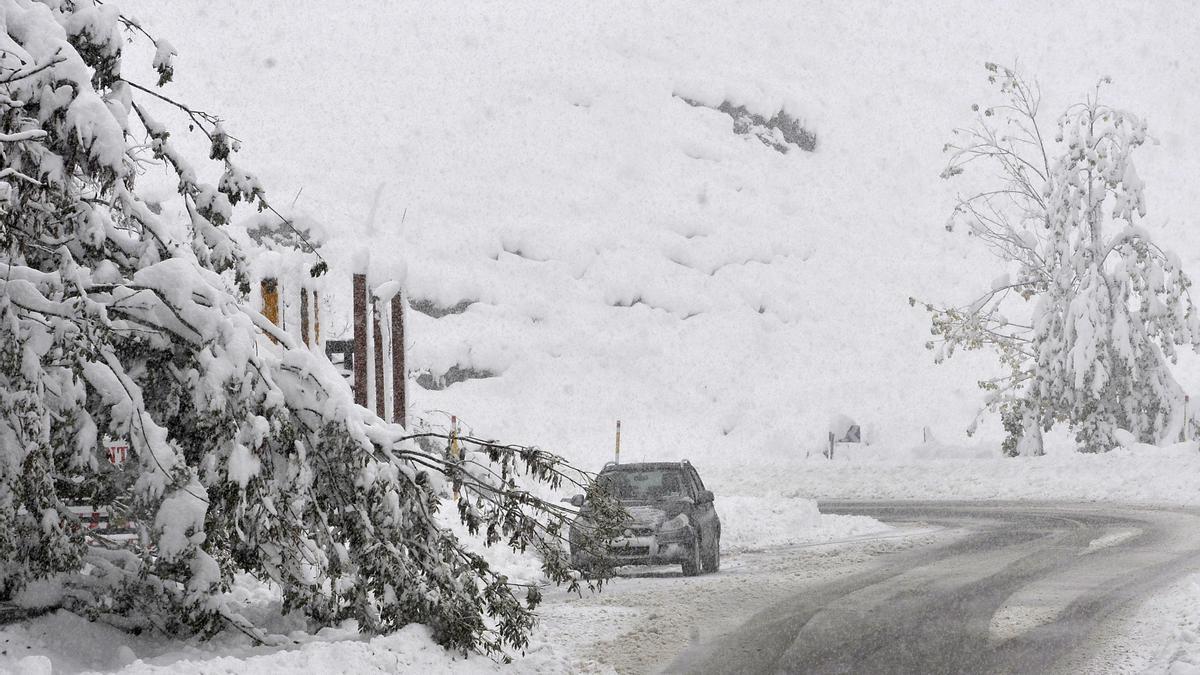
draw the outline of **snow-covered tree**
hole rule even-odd
[[[1177,256],[1155,244],[1142,223],[1146,213],[1143,185],[1132,162],[1133,152],[1146,141],[1146,124],[1132,113],[1100,103],[1103,80],[1085,102],[1072,106],[1060,117],[1052,139],[1044,133],[1039,116],[1040,90],[1011,69],[988,63],[989,81],[999,86],[1002,102],[980,109],[973,127],[955,130],[955,140],[945,146],[951,157],[942,177],[959,176],[971,163],[984,163],[997,172],[997,182],[958,201],[947,229],[965,228],[1008,266],[983,294],[966,306],[926,307],[932,314],[933,349],[939,362],[959,349],[995,349],[1007,375],[979,383],[988,393],[985,409],[998,410],[1008,435],[1003,448],[1007,454],[1041,454],[1041,432],[1060,422],[1070,426],[1082,451],[1106,451],[1115,446],[1114,434],[1120,429],[1149,444],[1177,440],[1183,427],[1185,395],[1170,371],[1179,347],[1198,344],[1200,323],[1189,293],[1191,283]]]
[[[349,388],[325,357],[303,348],[247,304],[247,255],[225,231],[238,204],[270,211],[261,183],[233,161],[238,145],[215,117],[169,99],[159,88],[174,76],[171,45],[154,41],[158,83],[137,83],[122,70],[122,49],[129,39],[153,40],[137,23],[96,0],[0,0],[0,338],[0,596],[12,594],[37,578],[61,580],[66,608],[122,626],[208,634],[231,627],[269,639],[220,600],[236,572],[245,571],[282,588],[285,610],[302,610],[319,626],[354,618],[363,632],[390,631],[413,621],[429,624],[448,647],[493,652],[525,644],[538,589],[518,592],[477,554],[439,526],[439,494],[449,482],[462,487],[457,516],[490,543],[540,551],[548,579],[576,585],[561,545],[567,510],[531,495],[519,481],[590,486],[589,477],[536,448],[463,439],[478,451],[458,460],[418,445],[414,435],[354,405]],[[88,536],[66,503],[73,499],[122,505],[139,536],[127,545]],[[172,129],[152,117],[150,103],[181,117],[182,125],[206,136],[220,179],[209,185],[179,149]],[[177,223],[139,194],[138,175],[156,165],[172,173],[187,218]],[[127,439],[132,458],[120,469],[104,460],[105,439]],[[616,522],[621,511],[595,493],[599,524]]]

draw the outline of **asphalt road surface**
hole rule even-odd
[[[822,502],[822,513],[868,515],[890,523],[939,525],[960,534],[939,544],[879,557],[877,564],[862,573],[832,581],[802,595],[784,598],[731,632],[683,652],[666,672],[712,673],[1044,673],[1072,671],[1101,627],[1163,586],[1200,567],[1200,513],[1189,510],[1067,504],[911,502]]]

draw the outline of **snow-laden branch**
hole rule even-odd
[[[457,518],[490,545],[540,552],[546,578],[577,590],[582,582],[568,568],[562,540],[573,511],[538,497],[533,486],[575,485],[593,497],[595,527],[583,542],[601,553],[625,514],[581,472],[550,452],[469,437],[470,456],[456,458],[436,446],[435,432],[392,425],[357,404],[334,366],[248,307],[249,258],[226,229],[239,204],[272,211],[260,181],[232,160],[240,143],[212,116],[123,77],[121,28],[140,38],[143,27],[90,0],[50,4],[29,12],[21,0],[0,0],[9,53],[24,65],[11,73],[0,103],[0,141],[7,141],[2,196],[5,247],[0,252],[0,587],[15,592],[34,579],[53,576],[65,580],[64,608],[125,628],[208,635],[227,629],[268,639],[221,600],[235,573],[250,573],[282,588],[285,611],[302,611],[318,626],[355,619],[363,632],[391,631],[416,621],[436,627],[435,638],[449,647],[499,654],[523,647],[533,625],[536,587],[519,599],[512,584],[445,528],[446,518]],[[104,540],[85,540],[65,505],[71,500],[112,500],[137,533],[120,551]],[[211,185],[144,105],[149,97],[165,102],[206,135],[219,180]],[[173,173],[184,218],[150,209],[139,191],[139,171],[153,161]],[[102,455],[107,438],[128,442],[132,458],[117,470]],[[170,43],[156,39],[152,66],[164,81],[173,74]],[[465,498],[443,514],[441,493],[456,484]],[[38,129],[20,110],[37,111]]]

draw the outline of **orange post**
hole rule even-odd
[[[279,299],[278,283],[276,279],[272,278],[263,278],[260,283],[260,291],[263,302],[263,308],[262,312],[265,318],[275,325],[280,325]],[[272,342],[277,341],[271,337]]]

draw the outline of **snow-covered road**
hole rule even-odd
[[[778,585],[770,602],[749,620],[698,639],[668,668],[680,672],[1051,672],[1118,672],[1143,668],[1147,664],[1139,649],[1158,649],[1158,644],[1130,644],[1123,623],[1142,601],[1200,567],[1200,514],[1193,511],[1102,505],[925,502],[821,504],[824,512],[864,514],[897,524],[933,523],[947,528],[935,544],[843,566],[846,572],[803,589]],[[799,569],[812,569],[807,560]]]
[[[575,656],[569,670],[580,672],[648,673],[665,668],[678,653],[694,645],[710,644],[782,598],[802,593],[867,570],[880,555],[923,548],[948,538],[947,532],[936,526],[920,525],[814,543],[771,547],[724,554],[720,572],[696,577],[682,577],[679,567],[624,568],[601,593],[576,597],[559,590],[548,594],[532,649],[565,650]]]

